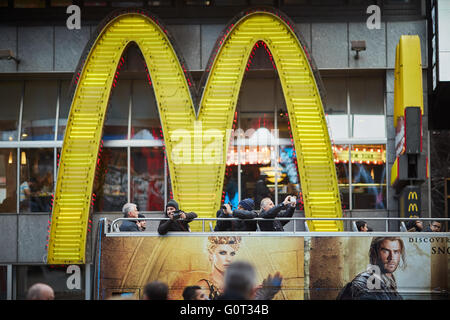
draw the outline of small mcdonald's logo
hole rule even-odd
[[[416,204],[409,204],[408,208],[408,212],[418,212],[418,205]]]
[[[417,192],[413,191],[415,192],[409,192],[408,196],[408,200],[418,200],[418,196]]]

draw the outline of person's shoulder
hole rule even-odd
[[[368,280],[372,274],[370,272],[364,271],[355,276],[351,282],[350,283],[351,287],[355,290],[362,291],[367,290],[367,286]]]

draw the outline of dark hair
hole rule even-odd
[[[356,221],[356,224],[358,231],[362,231],[361,230],[365,225],[367,225],[367,222],[362,220],[358,220],[360,221]]]
[[[153,282],[147,284],[144,288],[144,294],[148,300],[167,300],[168,296],[168,287],[165,283],[157,281],[153,281]]]
[[[186,300],[196,300],[196,290],[202,289],[200,288],[202,287],[194,285],[196,286],[187,286],[183,291],[182,295],[185,301]]]

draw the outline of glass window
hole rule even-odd
[[[349,86],[350,108],[352,114],[369,115],[384,115],[384,102],[383,77],[352,77],[347,79]]]
[[[384,115],[353,115],[353,137],[358,138],[376,138],[381,139],[386,138],[386,130],[385,126],[386,124],[386,120]]]
[[[50,265],[48,266],[16,266],[16,276],[17,300],[25,300],[29,288],[36,283],[43,283],[49,285],[54,290],[55,300],[85,300],[85,267],[82,265],[77,265],[68,270],[69,266],[67,265]]]
[[[112,91],[106,116],[103,134],[103,140],[114,140],[127,139],[128,135],[128,121],[131,83],[131,80],[119,80],[118,84]]]
[[[70,81],[61,81],[60,96],[59,118],[58,121],[58,135],[57,139],[61,141],[64,137],[65,130],[67,123],[68,118],[72,101],[71,98],[72,98],[70,92]]]
[[[324,105],[324,110],[326,114],[347,114],[347,87],[346,78],[340,77],[327,77],[322,79],[323,83],[325,87],[325,95],[322,101]]]
[[[224,181],[224,185],[222,197],[222,203],[226,203],[231,204],[232,210],[236,209],[239,202],[238,183],[238,169],[237,162],[228,162],[226,167]]]
[[[259,209],[260,201],[265,197],[269,197],[274,198],[276,167],[277,156],[276,155],[276,149],[271,147],[275,145],[274,115],[273,112],[267,113],[255,113],[257,112],[248,113],[242,112],[240,115],[240,123],[241,133],[244,137],[240,139],[241,144],[239,145],[240,151],[241,175],[241,199],[249,198],[253,198],[255,202],[255,209]],[[238,152],[237,147],[235,152]]]
[[[2,113],[0,121],[0,141],[13,141],[17,140],[18,121],[20,108],[20,104],[23,88],[23,83],[18,81],[0,81],[0,97],[2,97],[2,101],[0,103]]]
[[[24,105],[23,110],[22,125],[21,140],[54,140],[55,120],[56,116],[57,86],[57,81],[26,81],[25,86]]]
[[[17,213],[17,200],[16,196],[17,192],[16,184],[17,178],[17,149],[0,149],[0,212],[5,213]]]
[[[332,141],[340,139],[348,139],[349,137],[349,118],[347,114],[327,114],[326,117],[327,125],[329,133],[330,138]]]
[[[352,209],[386,209],[386,158],[385,145],[353,145],[351,153],[352,173]]]
[[[350,197],[349,192],[349,161],[350,157],[349,150],[349,145],[333,145],[332,147],[336,169],[336,171],[341,199],[341,205],[343,210],[350,209],[349,202]]]
[[[240,111],[243,112],[268,112],[273,113],[275,104],[274,96],[275,90],[275,84],[274,79],[244,79],[242,85],[239,99]]]
[[[94,184],[94,192],[96,196],[96,200],[94,206],[96,212],[106,212],[117,211],[121,212],[123,206],[127,201],[128,178],[127,173],[127,148],[108,148],[104,147],[100,156],[99,166],[97,169],[96,178]]]
[[[54,150],[49,148],[50,149],[20,149],[20,186],[19,190],[20,212],[51,212],[51,201],[54,183],[54,167]]]
[[[287,195],[293,195],[297,197],[298,203],[297,209],[303,210],[303,204],[301,201],[301,186],[297,163],[297,159],[288,113],[277,113],[277,119],[278,133],[280,138],[279,141],[279,156],[278,161],[279,173],[279,177],[277,185],[278,193],[278,203],[283,202]]]
[[[0,266],[0,300],[6,300],[7,298],[7,266]]]
[[[133,81],[133,104],[131,116],[131,139],[162,140],[162,134],[159,114],[153,89],[147,81]]]
[[[131,148],[131,189],[130,193],[131,202],[136,203],[140,211],[164,211],[164,152],[162,148],[152,147],[154,148]]]

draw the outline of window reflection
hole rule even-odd
[[[343,210],[350,209],[349,201],[350,197],[349,190],[349,158],[350,160],[349,145],[333,145],[332,147],[337,176],[342,208]]]
[[[19,198],[20,204],[19,206],[20,212],[51,212],[51,199],[53,191],[54,179],[53,175],[54,157],[54,149],[20,149],[20,177]]]
[[[385,160],[386,158],[384,145],[352,145],[351,161],[352,163],[352,193],[353,209],[386,209],[386,169]]]
[[[131,202],[136,203],[141,211],[164,211],[164,151],[160,148],[133,148],[131,151],[131,195],[130,193]]]
[[[127,190],[128,186],[127,177],[127,150],[124,148],[103,148],[96,174],[96,179],[94,183],[94,191],[96,200],[94,204],[95,211],[100,212],[121,211],[123,206],[127,201]]]
[[[286,112],[279,112],[277,115],[277,121],[279,136],[279,157],[278,162],[280,178],[277,186],[278,192],[278,203],[283,202],[287,195],[293,195],[297,197],[297,209],[303,210],[303,204],[302,199],[301,186],[298,172],[297,159],[288,113]]]
[[[58,135],[57,139],[62,140],[63,138],[71,105],[71,98],[72,98],[70,94],[70,81],[61,81],[60,96],[59,116],[58,123]]]
[[[322,78],[323,83],[326,88],[326,94],[323,101],[324,108],[325,114],[340,114],[347,115],[347,87],[346,78],[342,77],[328,77],[326,78]]]
[[[234,163],[227,166],[225,170],[224,185],[222,200],[222,202],[230,204],[233,210],[236,209],[239,202],[238,185],[238,167]]]
[[[240,129],[238,133],[240,136],[238,148],[235,153],[241,152],[239,156],[241,165],[241,199],[249,198],[253,198],[255,202],[255,209],[259,209],[261,200],[265,197],[269,197],[274,198],[276,167],[276,149],[274,147],[277,134],[274,129],[274,122],[273,113],[248,113],[242,112],[240,115]]]
[[[23,108],[21,140],[54,140],[55,120],[56,116],[57,86],[57,81],[25,81],[25,87],[24,104]]]
[[[128,121],[130,97],[131,80],[119,80],[118,85],[114,88],[113,88],[109,103],[107,110],[103,134],[103,140],[112,140],[127,139],[128,135]]]
[[[5,213],[17,213],[17,200],[16,196],[17,192],[16,188],[17,170],[17,149],[0,149],[0,212]]]
[[[16,141],[17,139],[18,122],[20,106],[20,102],[22,94],[23,87],[23,83],[18,81],[0,81],[0,97],[2,97],[1,106],[2,114],[0,120],[0,140],[5,141]]]
[[[352,114],[369,115],[384,115],[384,110],[383,77],[364,76],[366,77],[351,77],[347,79],[348,83],[349,96],[350,100],[350,109]]]

